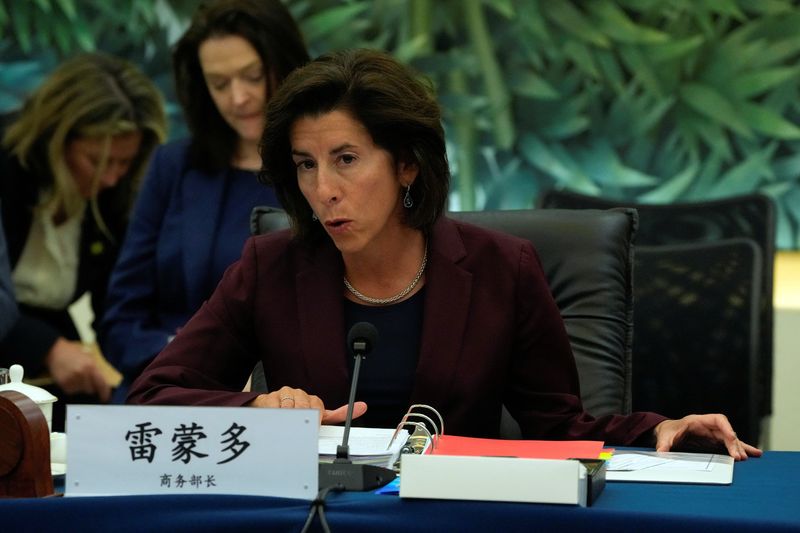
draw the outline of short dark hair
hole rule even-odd
[[[287,9],[280,0],[213,0],[202,5],[193,16],[190,26],[176,44],[173,51],[174,77],[177,97],[183,108],[188,127],[192,135],[190,158],[197,167],[210,172],[218,171],[228,166],[235,152],[238,135],[224,120],[213,101],[206,85],[198,55],[199,46],[208,38],[234,35],[242,37],[252,45],[263,63],[270,95],[292,70],[308,62],[309,56],[299,28]]]
[[[419,173],[410,191],[414,203],[412,209],[405,210],[405,224],[428,233],[445,208],[449,187],[450,175],[440,109],[430,81],[419,76],[385,52],[360,49],[336,52],[324,55],[292,73],[283,83],[268,105],[266,127],[261,140],[262,170],[259,177],[262,182],[273,186],[282,205],[289,214],[295,235],[304,240],[320,236],[324,231],[319,224],[312,221],[312,210],[300,191],[291,152],[290,131],[296,120],[305,116],[315,116],[336,110],[346,111],[366,128],[375,144],[388,151],[395,160],[419,166]]]

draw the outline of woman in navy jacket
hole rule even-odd
[[[280,0],[217,0],[201,7],[173,51],[173,63],[176,88],[192,137],[166,145],[155,154],[137,203],[120,257],[112,276],[107,298],[108,310],[103,320],[99,340],[105,356],[124,374],[124,382],[115,394],[115,401],[122,401],[128,384],[155,357],[211,293],[227,267],[239,257],[243,243],[249,235],[249,214],[254,205],[279,205],[273,191],[257,183],[257,172],[262,164],[257,150],[264,124],[264,112],[269,97],[288,73],[309,59],[299,28]]]
[[[353,366],[347,351],[346,331],[363,320],[377,325],[379,338],[361,372],[355,414],[369,426],[394,427],[410,404],[427,403],[442,413],[449,434],[498,437],[502,404],[515,416],[526,439],[597,439],[616,445],[649,445],[665,451],[691,437],[709,447],[724,446],[736,460],[762,452],[740,441],[723,414],[691,415],[678,420],[643,412],[594,418],[583,410],[576,366],[564,325],[531,242],[448,219],[443,214],[450,180],[439,108],[430,90],[394,59],[380,52],[360,50],[325,55],[289,76],[270,104],[263,144],[264,178],[276,187],[293,228],[249,239],[241,260],[228,270],[214,294],[134,384],[129,399],[132,403],[217,405],[318,409],[323,424],[343,421]],[[242,385],[257,359],[263,362],[269,393],[241,392]]]

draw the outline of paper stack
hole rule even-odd
[[[351,427],[348,442],[351,461],[356,464],[370,464],[388,468],[392,468],[409,436],[409,432],[405,430],[401,431],[389,447],[392,436],[395,432],[395,429]],[[319,461],[324,462],[331,462],[335,459],[337,446],[341,444],[344,431],[343,426],[336,426],[322,425],[319,430]]]
[[[676,452],[663,452],[632,450],[618,450],[609,462],[607,476],[608,481],[666,482],[672,483],[725,484],[731,484],[733,480],[734,459],[727,455],[700,453]]]

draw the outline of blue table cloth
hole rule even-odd
[[[396,496],[367,493],[331,493],[327,499],[326,514],[332,532],[487,531],[668,531],[672,533],[691,531],[800,531],[800,452],[768,452],[761,458],[736,463],[732,486],[610,482],[594,506],[586,508],[556,505],[434,500],[403,500]],[[169,532],[300,531],[308,514],[309,502],[268,497],[203,495],[165,496],[63,497],[0,500],[0,532],[34,531],[110,531],[121,532],[162,531]],[[315,519],[314,531],[320,531],[319,520]]]

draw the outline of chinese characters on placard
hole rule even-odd
[[[170,474],[162,474],[160,477],[160,486],[170,488],[183,488],[188,485],[189,487],[200,488],[206,487],[207,488],[216,486],[215,476],[211,475],[197,475],[185,476],[181,474],[178,474],[174,476]]]
[[[185,466],[192,462],[212,461],[218,465],[228,463],[236,459],[250,446],[249,442],[240,437],[248,428],[235,422],[215,439],[209,439],[202,426],[193,421],[190,425],[182,424],[173,429],[170,441],[172,462],[182,462]],[[151,464],[159,450],[155,439],[165,433],[150,422],[141,422],[126,433],[125,439],[128,443],[132,462],[143,460]],[[190,475],[165,473],[160,476],[160,486],[170,488],[182,488],[186,487],[205,488],[216,486],[215,476],[195,474]]]

